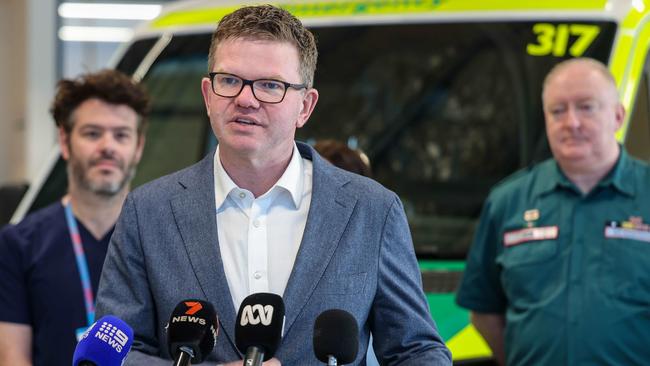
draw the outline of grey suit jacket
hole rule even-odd
[[[354,365],[364,365],[369,333],[373,332],[375,353],[382,365],[451,365],[450,354],[438,334],[428,309],[405,215],[398,197],[374,181],[336,168],[325,161],[309,146],[298,143],[301,156],[313,161],[313,179],[312,200],[302,241],[283,298],[286,309],[284,335],[276,356],[285,366],[323,365],[313,356],[312,335],[315,318],[324,310],[338,308],[350,312],[356,319],[360,327],[359,353]],[[126,364],[170,364],[168,351],[166,341],[165,326],[173,309],[181,300],[191,298],[205,299],[214,305],[219,317],[220,328],[216,346],[208,360],[222,362],[241,359],[243,355],[235,348],[234,333],[236,314],[223,268],[218,244],[213,171],[213,152],[195,165],[142,186],[129,194],[111,240],[98,291],[97,317],[112,314],[124,320],[135,329],[135,342]]]

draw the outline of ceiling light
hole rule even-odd
[[[61,40],[66,41],[91,42],[125,42],[130,40],[133,34],[133,30],[129,28],[119,27],[94,27],[72,26],[62,26],[59,30],[58,35]]]
[[[65,18],[94,19],[113,19],[136,20],[149,20],[154,18],[160,14],[162,6],[158,4],[129,4],[107,3],[73,3],[67,2],[61,4],[58,8],[58,15]]]

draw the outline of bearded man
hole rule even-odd
[[[149,99],[142,88],[125,75],[112,69],[84,75],[76,80],[60,80],[51,110],[58,129],[58,137],[62,156],[67,164],[68,192],[61,200],[29,215],[17,225],[4,227],[0,234],[0,365],[70,365],[79,335],[94,321],[94,299],[111,235],[143,151],[145,120],[149,107]]]

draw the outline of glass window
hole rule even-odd
[[[166,174],[179,170],[194,163],[204,155],[208,141],[208,135],[212,134],[206,114],[200,87],[201,78],[207,74],[207,55],[209,47],[210,35],[177,35],[159,56],[142,80],[152,99],[152,109],[146,134],[146,142],[143,157],[133,182],[134,187]]]
[[[154,45],[159,38],[149,38],[135,41],[134,43],[130,45],[128,49],[119,61],[115,68],[129,75],[133,74],[141,63],[144,58]]]
[[[327,138],[353,142],[369,156],[376,179],[401,197],[409,220],[417,253],[420,257],[445,258],[464,258],[473,237],[475,225],[486,195],[494,184],[516,170],[550,156],[545,137],[541,99],[541,84],[546,74],[554,64],[565,58],[550,55],[532,56],[527,52],[527,45],[538,41],[533,29],[538,22],[514,22],[510,23],[423,24],[336,27],[316,29],[320,52],[315,84],[320,92],[319,102],[309,122],[298,133],[298,139],[310,141]],[[600,33],[583,54],[607,62],[615,28],[614,24],[598,23]],[[548,23],[551,29],[562,26]]]

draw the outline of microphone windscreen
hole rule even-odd
[[[258,347],[264,350],[264,362],[273,357],[280,343],[283,331],[285,311],[282,298],[276,294],[268,293],[255,293],[245,298],[241,305],[236,319],[235,336],[235,341],[236,345],[241,352],[245,354],[249,347]]]
[[[339,364],[346,364],[353,363],[356,358],[358,350],[358,340],[359,332],[357,323],[354,317],[347,311],[335,309],[325,311],[318,316],[315,322],[314,327],[313,345],[316,358],[322,362],[327,363],[329,356],[334,356],[337,360]]]
[[[85,364],[93,364],[99,366],[120,366],[130,350],[133,340],[133,330],[123,321],[115,316],[107,315],[97,321],[82,335],[80,340],[75,349],[73,357],[73,366],[77,366]]]
[[[218,332],[218,320],[216,312],[212,304],[206,301],[193,299],[189,299],[180,302],[173,311],[170,318],[167,331],[169,352],[174,359],[177,359],[181,347],[190,348],[194,354],[191,360],[191,364],[197,364],[203,362],[206,357],[211,353],[215,345]]]

